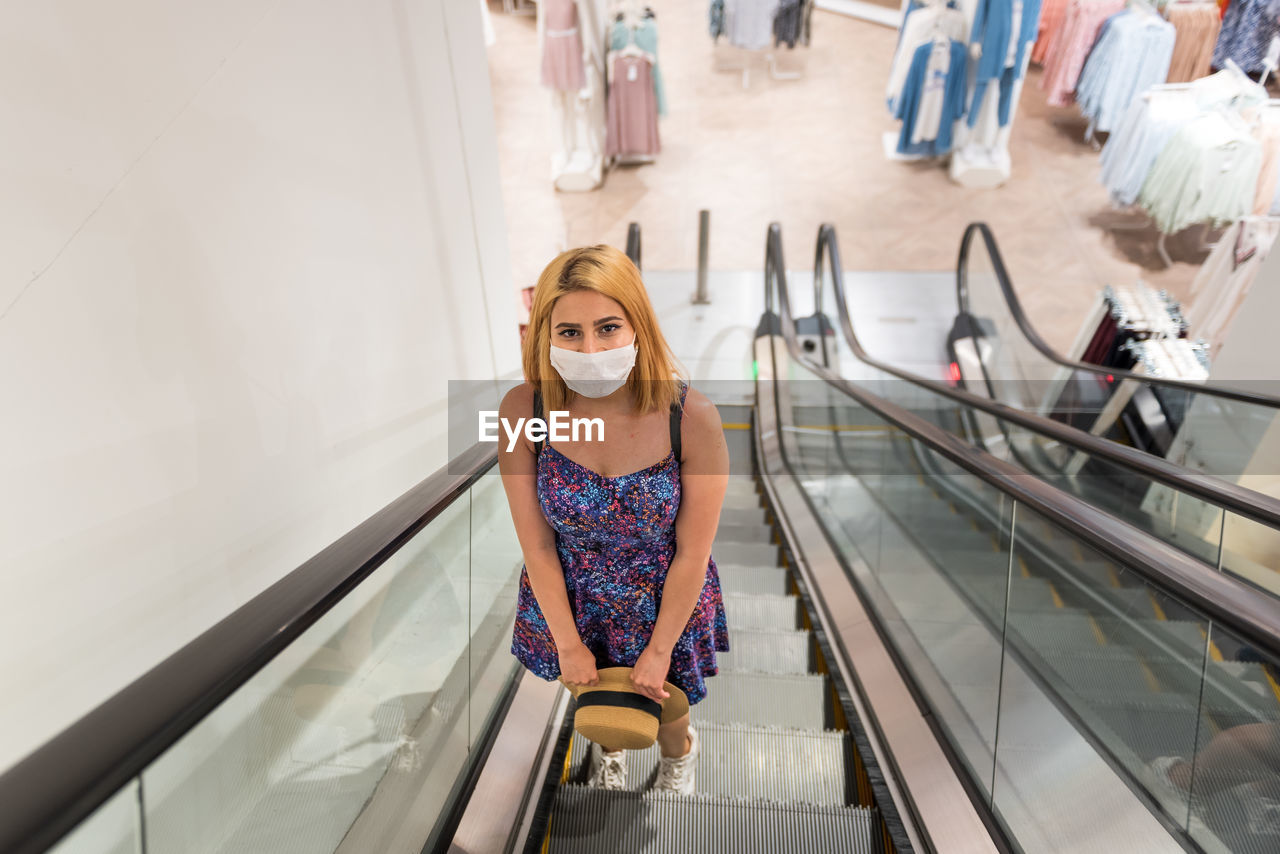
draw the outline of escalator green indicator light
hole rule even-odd
[[[752,366],[752,380],[755,381],[758,379],[758,360],[753,359]]]

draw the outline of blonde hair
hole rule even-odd
[[[679,403],[678,364],[662,334],[638,269],[624,253],[606,244],[564,251],[550,262],[540,275],[534,291],[522,357],[525,380],[541,392],[545,411],[565,409],[574,396],[550,362],[551,314],[556,301],[567,293],[584,290],[593,291],[618,302],[635,333],[636,363],[626,382],[639,412],[662,410]]]

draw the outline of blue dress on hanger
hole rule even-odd
[[[1232,59],[1247,73],[1260,72],[1263,68],[1263,61],[1272,38],[1280,31],[1280,3],[1275,0],[1232,0],[1227,10],[1211,62],[1215,68],[1224,68],[1228,59]]]
[[[953,144],[954,123],[963,117],[965,110],[966,90],[967,50],[962,42],[949,40],[949,60],[943,92],[942,112],[936,139],[912,142],[919,111],[928,81],[928,67],[934,44],[932,40],[916,48],[894,117],[903,120],[896,151],[902,154],[917,156],[938,156],[950,152]]]

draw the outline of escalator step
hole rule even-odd
[[[701,745],[696,778],[698,794],[838,806],[846,805],[848,733],[835,731],[806,731],[735,724],[704,724],[697,726]],[[627,789],[640,792],[650,787],[656,777],[660,749],[655,745],[647,749],[627,752]],[[585,781],[589,775],[589,742],[575,732],[572,753],[576,763],[571,779]]]
[[[778,547],[768,543],[726,543],[716,542],[713,547],[712,555],[718,564],[722,562],[732,564],[755,565],[777,565],[778,559]]]
[[[773,540],[773,532],[771,528],[761,523],[750,525],[735,525],[727,524],[722,521],[716,533],[714,549],[723,545],[735,543],[760,544],[771,544]]]
[[[759,487],[758,482],[755,477],[741,476],[737,476],[729,478],[726,488],[726,495],[736,497],[745,496],[758,497],[759,491]]]
[[[797,675],[732,672],[723,672],[708,680],[708,697],[691,708],[694,723],[740,723],[761,726],[777,726],[797,729],[820,730],[827,726],[826,696],[827,685],[825,676],[814,674]]]
[[[766,522],[764,507],[758,506],[750,506],[752,507],[734,509],[722,508],[720,519],[720,525],[743,526],[748,525],[763,526]]]
[[[800,606],[798,597],[757,594],[748,595],[744,594],[724,593],[723,598],[728,623],[731,627],[749,629],[777,629],[792,630],[799,627],[799,612]]]
[[[755,493],[742,493],[726,494],[722,508],[730,510],[752,510],[763,509],[760,496]]]
[[[721,586],[724,593],[743,594],[766,594],[784,596],[788,594],[788,576],[786,571],[780,568],[766,566],[760,567],[718,567]]]
[[[781,631],[730,629],[731,652],[717,654],[717,662],[722,673],[732,671],[771,673],[780,674],[808,674],[811,669],[811,634],[806,631]]]
[[[848,854],[870,854],[879,850],[877,812],[866,808],[773,803],[699,795],[685,796],[655,792],[609,791],[581,786],[562,786],[557,795],[550,822],[550,852],[557,854],[597,854],[609,851],[643,854],[684,854],[689,851],[730,854],[773,851],[839,851]]]

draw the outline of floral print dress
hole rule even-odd
[[[581,640],[595,656],[597,666],[633,666],[647,645],[660,608],[664,582],[676,549],[675,522],[681,499],[680,466],[673,450],[662,460],[634,473],[607,478],[566,457],[547,443],[537,458],[537,492],[544,515],[553,529],[569,601]],[[667,680],[681,689],[693,705],[706,696],[705,678],[717,674],[716,652],[729,651],[729,638],[716,565],[710,559],[700,597],[672,652]],[[526,568],[521,572],[512,652],[521,663],[539,677],[552,681],[561,675],[555,643],[530,585]]]

